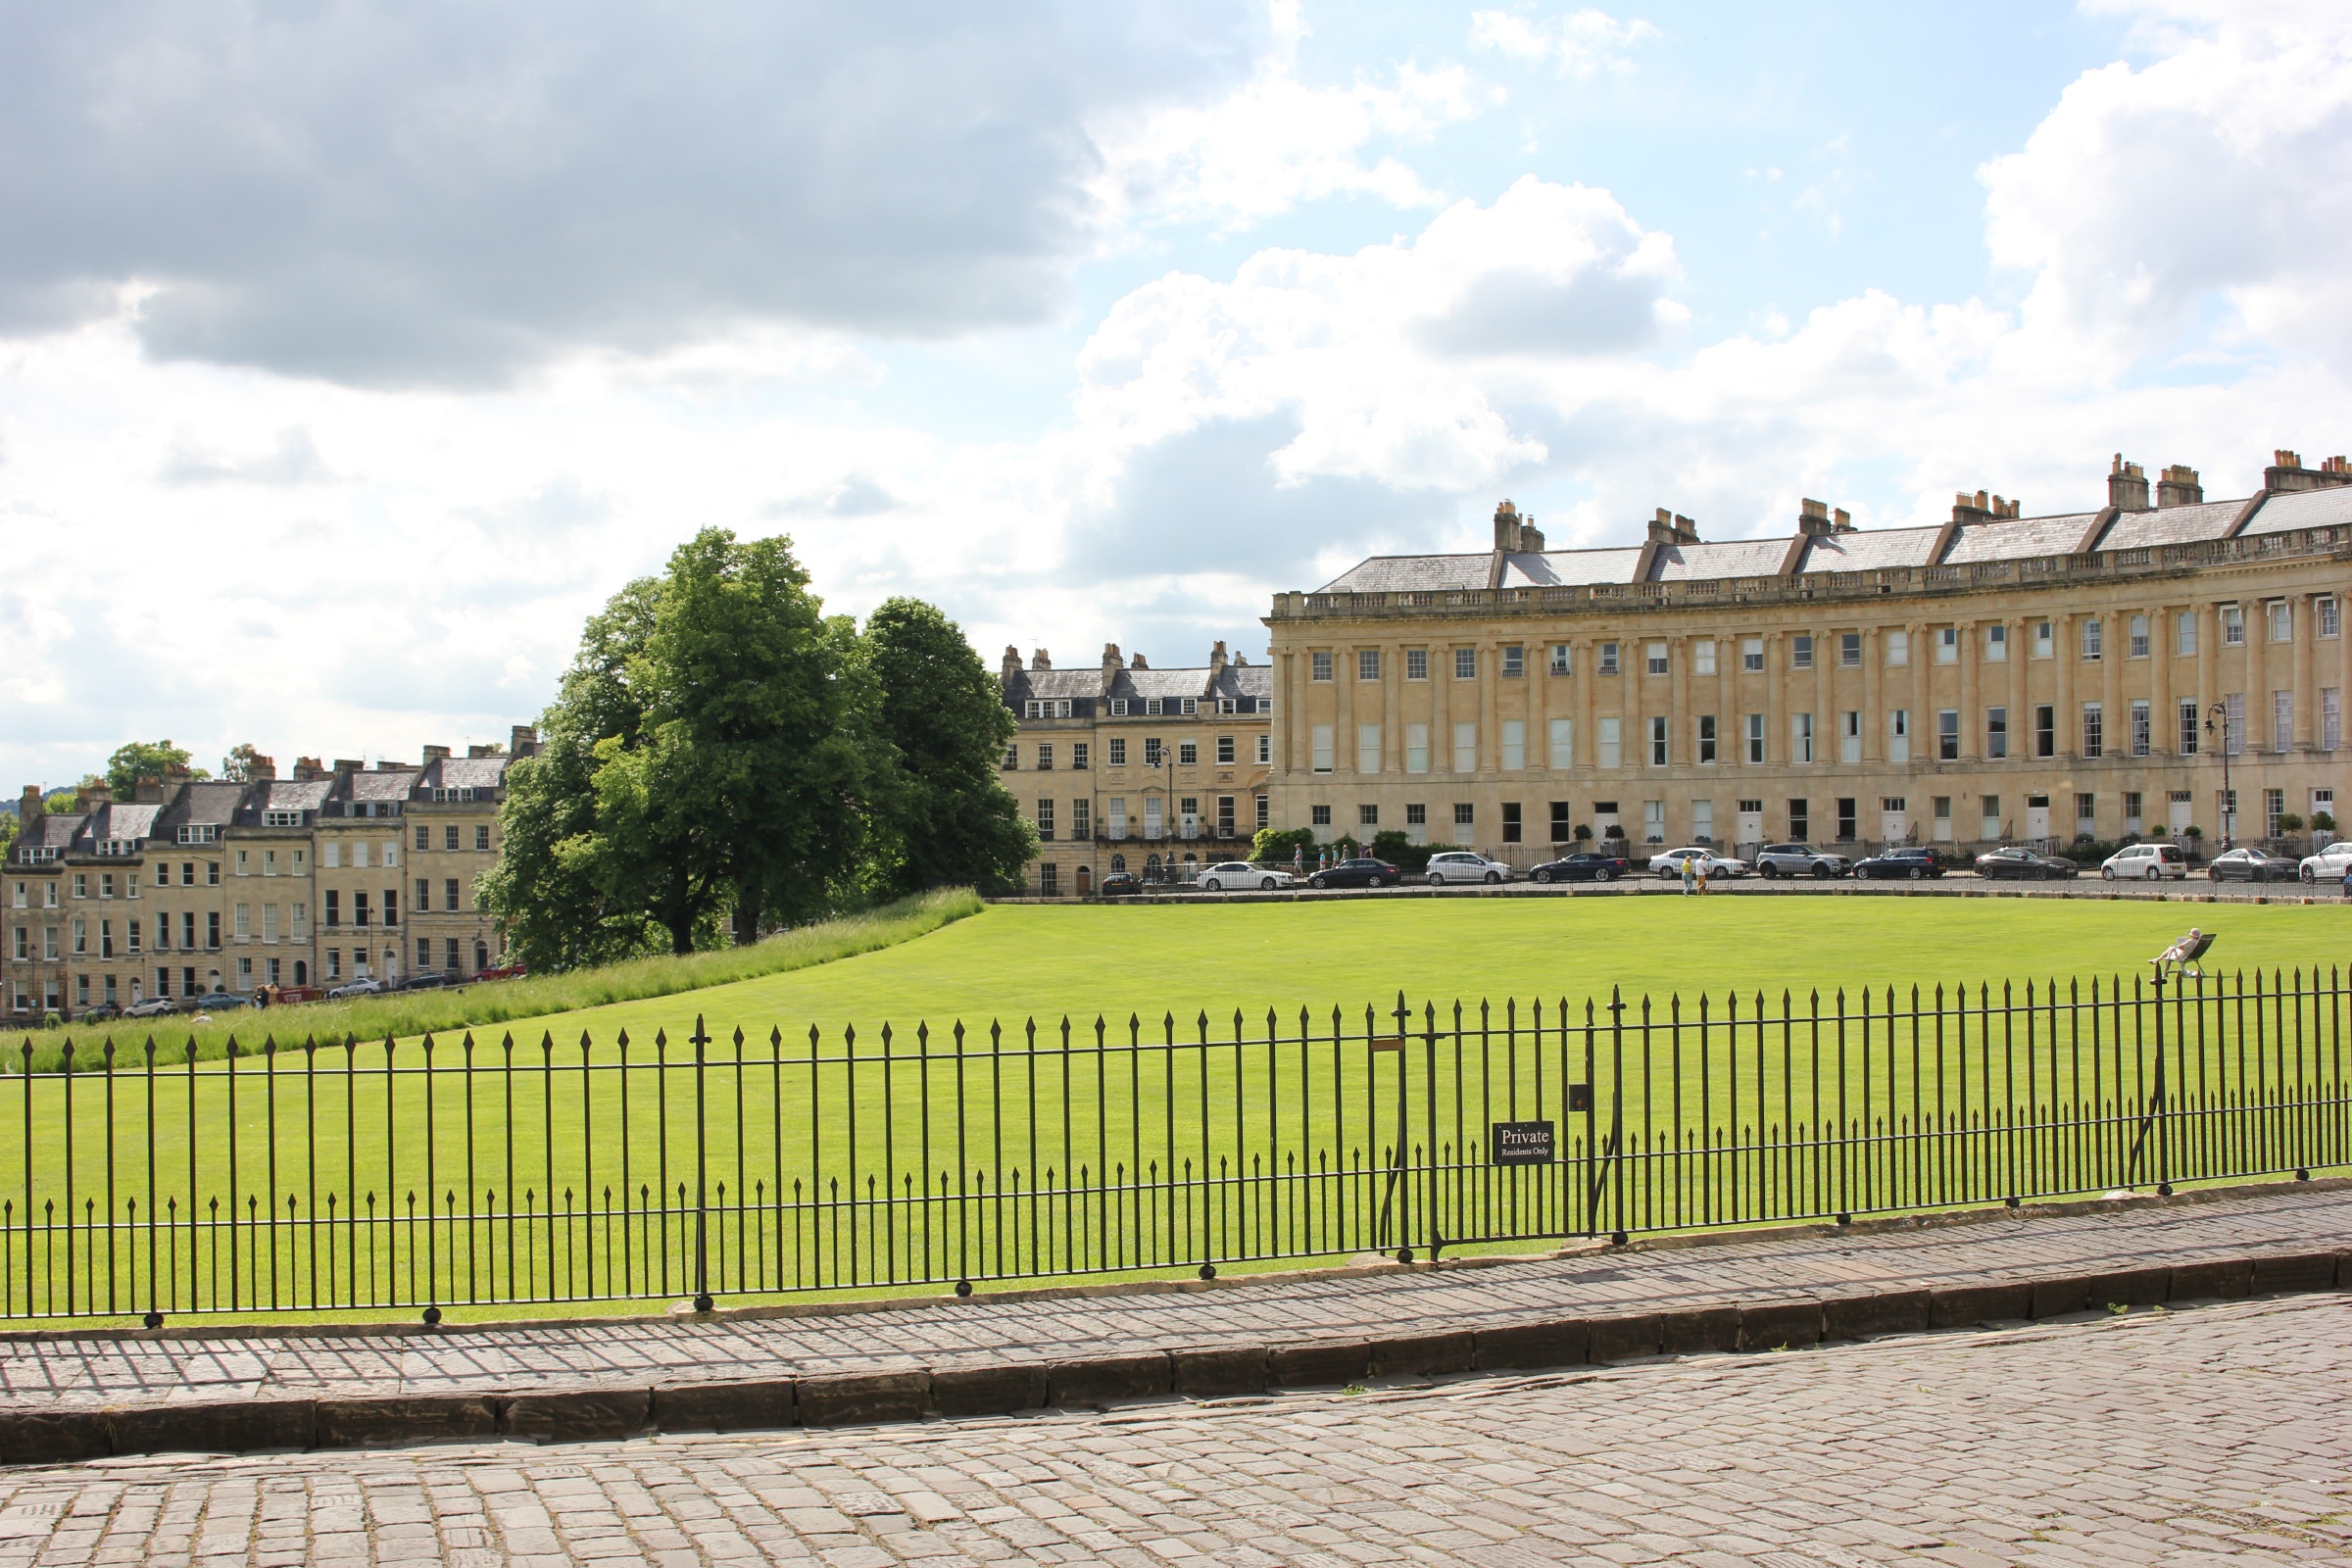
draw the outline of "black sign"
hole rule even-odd
[[[1567,1086],[1568,1092],[1567,1109],[1572,1112],[1588,1112],[1593,1109],[1591,1084],[1587,1083],[1572,1083]]]
[[[1540,1164],[1552,1162],[1554,1158],[1554,1125],[1551,1121],[1494,1122],[1492,1139],[1493,1162],[1501,1165]]]

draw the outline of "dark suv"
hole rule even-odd
[[[1818,850],[1806,844],[1797,843],[1765,846],[1755,858],[1755,867],[1759,876],[1769,879],[1785,876],[1809,876],[1821,879],[1837,878],[1848,874],[1849,864],[1845,857]]]
[[[1397,866],[1374,858],[1365,857],[1348,859],[1313,873],[1308,878],[1310,886],[1318,889],[1336,887],[1394,887],[1400,883],[1402,873]]]
[[[1947,867],[1938,852],[1929,847],[1899,847],[1886,850],[1881,855],[1861,860],[1853,867],[1856,879],[1907,879],[1941,878]]]

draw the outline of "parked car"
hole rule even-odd
[[[1310,886],[1318,889],[1336,887],[1393,887],[1400,884],[1402,873],[1397,866],[1374,858],[1362,857],[1348,859],[1313,873],[1308,878]]]
[[[76,1016],[76,1021],[84,1023],[107,1021],[120,1018],[123,1015],[122,1006],[113,1003],[101,1003],[82,1009]]]
[[[1933,848],[1921,846],[1891,848],[1856,863],[1852,871],[1857,879],[1906,879],[1915,880],[1943,877],[1948,865],[1942,856]]]
[[[1651,858],[1648,862],[1649,872],[1660,877],[1680,878],[1684,859],[1689,858],[1705,867],[1704,874],[1710,879],[1745,876],[1749,870],[1748,862],[1705,847],[1694,846],[1662,853]]]
[[[381,983],[371,978],[360,978],[332,988],[327,993],[327,1000],[349,1000],[355,998],[381,994],[386,989]]]
[[[1988,879],[2072,879],[2079,875],[2080,869],[2075,862],[2059,858],[2038,855],[2021,847],[2004,847],[1979,856],[1974,863],[1978,874]]]
[[[1434,886],[1453,882],[1498,884],[1516,879],[1517,872],[1507,864],[1488,858],[1473,852],[1450,851],[1432,856],[1427,868],[1427,880]]]
[[[142,1018],[168,1015],[178,1009],[179,1004],[170,997],[152,997],[132,1004],[122,1011],[125,1018]]]
[[[1821,851],[1807,844],[1793,843],[1768,846],[1759,851],[1755,860],[1756,871],[1763,878],[1770,879],[1785,876],[1811,876],[1822,880],[1847,875],[1850,868],[1845,856]]]
[[[1131,896],[1141,893],[1143,885],[1140,879],[1133,873],[1124,871],[1114,871],[1104,875],[1098,885],[1099,895],[1105,897]]]
[[[1539,883],[1589,881],[1606,883],[1631,874],[1631,861],[1622,855],[1581,852],[1539,864],[1531,869],[1529,878]]]
[[[403,992],[444,988],[457,983],[456,977],[442,972],[421,972],[407,977],[392,989]]]
[[[2301,860],[2299,864],[2300,879],[2306,883],[2340,880],[2352,872],[2352,841],[2339,841]]]
[[[2217,856],[2207,866],[2208,876],[2213,882],[2239,881],[2252,883],[2269,882],[2294,882],[2299,876],[2299,864],[2294,858],[2271,854],[2258,848],[2240,847]]]
[[[216,991],[194,999],[189,1004],[190,1011],[216,1012],[251,1006],[254,1001],[249,995],[220,991]]]
[[[2187,874],[2186,857],[2177,844],[2151,841],[2126,846],[2102,862],[2100,872],[2103,879],[2176,880],[2184,879]]]
[[[1215,892],[1231,889],[1272,891],[1294,884],[1293,874],[1286,869],[1258,865],[1244,861],[1228,861],[1207,866],[1199,874],[1198,883],[1202,891]]]
[[[519,961],[508,964],[489,967],[475,971],[470,978],[474,982],[494,981],[523,977],[527,972],[527,966]]]

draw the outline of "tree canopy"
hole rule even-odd
[[[220,777],[226,781],[244,783],[254,779],[254,768],[263,756],[255,744],[249,741],[236,744],[223,758]]]
[[[894,597],[868,617],[866,636],[874,674],[880,686],[880,730],[899,760],[900,775],[889,818],[878,838],[872,872],[878,891],[897,897],[946,885],[994,886],[1017,880],[1035,846],[1034,834],[1000,782],[1001,758],[1018,725],[990,672],[956,623],[935,607],[917,600]]]
[[[126,742],[109,757],[105,778],[115,800],[127,801],[133,799],[137,782],[142,777],[162,778],[171,768],[188,766],[192,753],[167,739],[156,742]],[[203,769],[192,769],[192,776],[200,778],[208,776]]]
[[[975,789],[965,755],[991,730],[970,704],[971,684],[937,639],[955,628],[926,605],[893,611],[889,636],[861,635],[848,616],[827,616],[784,538],[746,540],[710,528],[678,548],[661,576],[630,583],[587,625],[579,652],[543,722],[540,753],[509,767],[502,862],[481,884],[483,902],[505,921],[511,949],[535,967],[569,966],[641,951],[654,941],[683,953],[730,928],[739,942],[780,923],[798,923],[903,884],[912,820],[930,824],[955,800],[970,801],[983,817],[999,809]],[[926,743],[916,766],[908,767],[897,738],[919,730],[910,713],[892,724],[885,680],[934,679],[943,669],[957,681],[956,740]],[[984,820],[966,835],[990,851],[956,850],[956,865],[1002,862],[1004,830]],[[945,829],[925,828],[924,853],[934,864]],[[986,681],[967,647],[961,658]]]

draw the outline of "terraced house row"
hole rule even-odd
[[[1505,501],[1485,553],[1370,558],[1317,590],[1277,594],[1271,612],[1269,820],[1365,840],[1387,827],[1529,862],[1587,828],[1652,845],[1817,840],[1969,845],[2133,835],[2277,836],[2283,816],[2334,815],[2352,655],[2342,617],[2352,579],[2352,464],[2335,457],[2313,468],[2281,450],[2253,496],[2208,502],[2194,469],[2167,467],[2152,486],[2140,466],[2113,459],[2104,506],[2032,517],[1998,495],[1961,494],[1940,525],[1868,531],[1810,499],[1788,536],[1707,543],[1691,520],[1661,510],[1639,544],[1557,551]]]
[[[45,811],[39,787],[24,788],[20,834],[7,858],[0,941],[0,991],[12,1015],[75,1014],[94,1006],[272,988],[317,990],[361,977],[391,981],[425,972],[466,976],[502,961],[503,937],[474,898],[475,879],[497,859],[499,809],[508,762],[536,749],[533,730],[516,725],[509,750],[477,745],[464,758],[430,745],[417,765],[300,759],[285,779],[263,758],[247,782],[197,780],[183,774],[140,781],[133,800],[117,802],[104,784],[80,789],[71,812]]]

